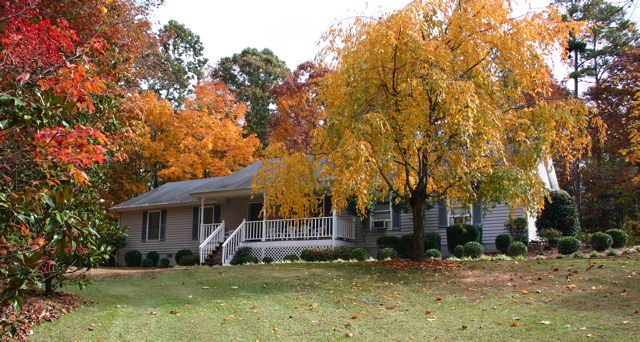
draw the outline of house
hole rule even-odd
[[[383,235],[399,236],[413,230],[412,214],[393,210],[390,202],[378,203],[370,216],[369,229],[363,229],[358,218],[332,210],[330,200],[325,198],[316,216],[305,219],[281,219],[261,216],[263,197],[252,193],[253,177],[260,167],[262,162],[257,162],[228,176],[168,183],[112,208],[119,218],[119,226],[129,228],[126,248],[121,250],[119,263],[123,263],[123,256],[127,250],[140,250],[144,256],[149,250],[158,252],[161,258],[168,258],[174,263],[174,254],[181,249],[188,249],[200,256],[201,264],[213,254],[217,254],[217,263],[228,264],[239,247],[250,247],[257,258],[269,257],[280,261],[288,254],[299,255],[305,249],[315,247],[330,247],[354,245],[367,245],[374,256],[377,250],[376,239]],[[446,227],[462,220],[483,226],[482,244],[488,252],[495,251],[494,238],[504,231],[504,223],[509,219],[510,209],[505,205],[499,205],[483,212],[481,203],[470,210],[448,209],[441,205],[426,211],[425,230],[438,232],[442,238],[443,254],[447,256],[446,239]],[[540,165],[538,172],[549,189],[559,189],[555,173]],[[534,217],[516,209],[515,216],[528,218],[529,227],[534,227]],[[529,239],[535,239],[535,229],[529,229]]]

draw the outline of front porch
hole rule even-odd
[[[334,212],[333,216],[297,219],[283,219],[252,221],[244,221],[227,236],[227,229],[225,222],[210,224],[201,224],[199,234],[201,243],[199,247],[200,260],[202,264],[213,253],[219,253],[221,264],[225,265],[230,263],[237,249],[241,247],[251,247],[255,257],[261,260],[265,257],[269,257],[276,261],[281,261],[286,255],[293,254],[299,255],[305,249],[316,247],[332,247],[354,245],[356,221],[352,218],[339,217]]]

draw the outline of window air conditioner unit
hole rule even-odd
[[[390,227],[390,220],[374,220],[373,222],[373,226],[372,228],[376,230],[380,230],[389,229]]]

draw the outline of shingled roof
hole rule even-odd
[[[140,208],[156,206],[177,205],[181,204],[200,203],[199,195],[206,194],[213,194],[219,192],[226,192],[238,190],[247,190],[251,188],[253,177],[262,164],[261,162],[257,162],[232,174],[227,176],[167,183],[159,187],[113,207],[111,209],[115,211],[126,209]]]

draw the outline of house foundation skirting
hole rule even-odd
[[[303,241],[284,241],[262,242],[245,242],[240,245],[240,247],[250,247],[253,255],[261,261],[265,257],[269,257],[276,261],[283,261],[285,256],[293,254],[299,257],[303,250],[311,248],[330,248],[338,246],[351,246],[355,243],[341,240],[305,240]]]

